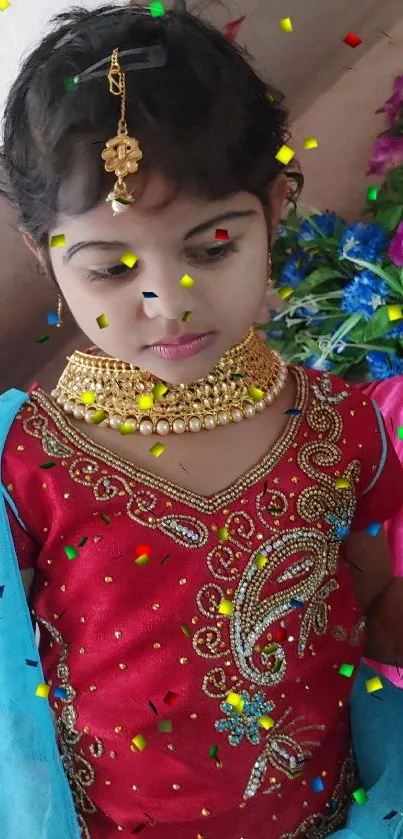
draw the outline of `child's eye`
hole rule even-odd
[[[123,264],[119,264],[109,268],[95,269],[90,269],[84,273],[84,277],[86,280],[91,282],[100,281],[115,277],[129,279],[133,269],[131,269],[127,266]]]
[[[211,264],[221,260],[238,250],[235,241],[229,241],[216,246],[212,246],[196,252],[189,253],[189,257],[191,261],[201,264]]]

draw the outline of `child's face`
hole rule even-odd
[[[88,212],[77,217],[62,217],[50,236],[64,233],[66,247],[53,247],[50,251],[55,276],[75,320],[86,335],[104,353],[146,369],[160,379],[172,384],[192,382],[206,375],[229,348],[240,340],[248,327],[261,318],[268,275],[268,228],[261,203],[249,193],[239,193],[230,198],[208,202],[185,196],[179,197],[164,210],[155,211],[153,207],[167,196],[167,185],[159,175],[153,175],[140,199],[125,213],[114,217],[110,205],[104,201]],[[195,353],[186,357],[181,350],[150,349],[149,345],[188,335],[199,335],[212,332],[210,338],[193,347]],[[272,192],[273,224],[277,224],[285,194],[285,185],[279,181]],[[128,251],[139,257],[132,270],[121,264],[120,259]],[[216,240],[216,229],[227,230],[228,241]],[[100,329],[96,319],[104,313],[110,326]],[[186,274],[194,280],[191,287],[181,286],[180,281]],[[85,274],[99,271],[102,276],[92,281]],[[204,231],[197,232],[193,229],[211,221]],[[240,215],[215,220],[218,216],[236,213]],[[157,297],[145,298],[142,292],[153,292]],[[185,311],[193,313],[187,321],[183,320]],[[127,179],[129,189],[134,185]]]

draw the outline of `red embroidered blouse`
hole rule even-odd
[[[4,451],[3,477],[28,533],[9,515],[21,569],[36,568],[31,603],[41,633],[40,652],[58,727],[59,745],[74,797],[84,839],[104,839],[150,832],[155,839],[286,839],[297,837],[323,838],[343,823],[354,790],[360,787],[350,750],[347,700],[354,680],[339,672],[342,664],[358,666],[363,650],[363,622],[339,548],[348,529],[361,529],[393,517],[403,502],[401,468],[372,402],[341,380],[326,373],[290,367],[298,386],[297,401],[284,433],[263,459],[227,489],[207,499],[141,470],[102,448],[72,426],[60,407],[36,385],[11,428]]]

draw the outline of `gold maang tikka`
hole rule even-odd
[[[106,199],[111,205],[114,215],[125,212],[134,200],[123,179],[130,174],[135,174],[138,170],[138,162],[143,156],[138,140],[129,136],[125,118],[126,100],[125,74],[121,70],[118,58],[118,47],[112,53],[110,66],[108,74],[109,90],[112,95],[121,96],[121,115],[118,125],[118,131],[116,136],[106,142],[106,146],[101,155],[105,163],[105,171],[109,173],[114,172],[117,177],[113,190]]]

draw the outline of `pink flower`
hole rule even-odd
[[[392,136],[382,135],[375,141],[372,152],[372,157],[369,162],[369,167],[366,174],[383,175],[390,169],[397,167],[403,163],[403,136]]]
[[[395,265],[399,267],[403,267],[403,222],[401,222],[398,227],[396,233],[394,237],[391,241],[389,246],[388,253],[391,260]]]
[[[403,76],[399,76],[395,78],[392,95],[375,113],[385,113],[387,117],[389,128],[393,128],[400,114],[403,104]]]

